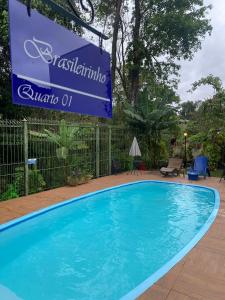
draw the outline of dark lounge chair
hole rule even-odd
[[[160,173],[165,176],[172,175],[177,176],[179,175],[183,164],[183,160],[178,158],[170,158],[168,164],[168,166],[167,167],[163,167],[160,169]]]

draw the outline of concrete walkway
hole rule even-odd
[[[221,200],[220,210],[216,220],[206,235],[188,255],[152,287],[143,294],[139,299],[144,300],[192,300],[196,299],[203,300],[225,300],[225,181],[219,182],[218,178],[201,179],[193,183],[216,188],[220,192]],[[10,220],[14,219],[41,208],[90,192],[120,184],[144,179],[157,180],[166,180],[184,183],[189,182],[185,179],[180,177],[176,178],[162,178],[158,172],[146,172],[136,175],[124,174],[113,176],[109,176],[92,180],[88,183],[77,187],[65,187],[47,191],[21,198],[0,202],[0,223],[4,223]]]

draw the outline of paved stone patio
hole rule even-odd
[[[188,255],[152,287],[139,297],[140,300],[197,300],[225,300],[225,181],[219,182],[219,178],[207,178],[206,180],[202,179],[192,183],[216,188],[220,192],[221,202],[219,213],[214,223],[208,232],[203,238],[192,250]],[[162,178],[158,172],[145,172],[134,175],[124,174],[104,177],[92,180],[88,183],[77,187],[65,187],[43,192],[25,197],[9,200],[4,202],[0,202],[0,223],[4,223],[15,218],[19,217],[38,209],[90,192],[120,184],[144,179],[157,180],[165,180],[187,183],[187,179],[181,177],[175,178]]]

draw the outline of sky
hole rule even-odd
[[[196,53],[192,61],[183,61],[181,64],[180,79],[180,83],[178,87],[178,95],[181,97],[182,101],[186,101],[190,100],[192,101],[203,100],[209,98],[214,94],[213,89],[209,86],[203,86],[199,88],[193,93],[186,92],[191,88],[192,83],[212,73],[215,76],[219,76],[225,87],[225,0],[204,0],[206,5],[212,4],[213,7],[209,14],[209,18],[211,19],[211,25],[213,26],[213,30],[211,36],[207,35],[202,44],[202,49]]]

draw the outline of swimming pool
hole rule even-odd
[[[20,299],[29,300],[116,299],[134,299],[161,277],[173,266],[192,248],[208,229],[216,216],[219,206],[219,196],[216,190],[202,187],[153,181],[143,181],[112,188],[93,193],[68,201],[8,223],[0,227],[0,295],[4,295],[4,300]]]

